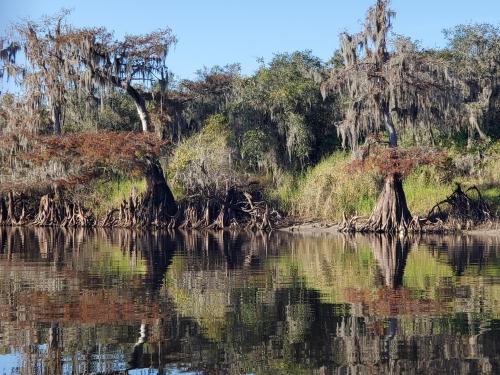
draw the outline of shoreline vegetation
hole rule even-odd
[[[118,40],[106,28],[79,28],[67,23],[67,11],[37,21],[25,20],[13,26],[8,38],[0,36],[0,78],[13,78],[20,88],[19,94],[0,93],[0,225],[64,226],[220,230],[226,228],[270,231],[286,227],[312,230],[334,223],[340,232],[373,232],[396,233],[465,231],[498,226],[500,202],[500,33],[498,26],[485,24],[459,25],[444,32],[449,44],[440,49],[425,49],[409,38],[391,34],[393,13],[388,0],[375,0],[359,33],[341,33],[339,48],[326,63],[306,51],[278,54],[269,62],[263,62],[254,75],[242,76],[238,64],[201,69],[195,80],[177,80],[167,67],[167,55],[178,40],[169,27],[143,35],[130,35]],[[295,223],[320,222],[316,228]]]
[[[100,178],[90,181],[90,187],[83,193],[77,193],[54,183],[32,194],[10,191],[0,196],[0,224],[10,226],[58,226],[69,227],[134,228],[202,230],[241,229],[272,231],[278,230],[301,234],[355,232],[347,216],[366,221],[376,202],[377,194],[380,189],[380,178],[376,173],[368,175],[361,172],[349,173],[350,155],[344,152],[337,152],[293,180],[284,178],[281,187],[269,183],[264,186],[252,180],[245,186],[226,186],[225,194],[206,196],[182,196],[176,200],[167,183],[161,166],[156,159],[145,157],[150,167],[141,166],[141,171],[146,170],[147,178],[112,180]],[[496,156],[490,159],[486,156],[487,160],[476,173],[463,176],[451,175],[452,179],[445,181],[442,173],[449,173],[449,170],[425,166],[414,171],[405,179],[404,187],[411,210],[423,225],[419,228],[411,228],[409,232],[449,233],[454,232],[500,234],[498,218],[498,185],[499,161]],[[472,193],[466,190],[471,200],[465,206],[453,207],[448,200],[462,186],[471,186]],[[479,208],[488,210],[489,217],[474,221],[474,209],[480,202]],[[83,204],[83,196],[91,194],[92,199]],[[183,186],[172,185],[178,190]],[[437,211],[439,201],[442,209]]]

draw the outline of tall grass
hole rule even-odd
[[[281,208],[285,211],[302,218],[318,219],[329,221],[340,221],[343,214],[367,216],[372,211],[382,187],[382,177],[375,172],[358,172],[350,170],[347,166],[350,162],[350,154],[343,152],[335,152],[300,176],[284,175],[278,182],[278,187],[267,194],[280,203]],[[444,170],[434,166],[422,166],[413,171],[404,181],[404,189],[409,209],[413,214],[424,215],[438,202],[443,200],[453,192],[457,183],[461,183],[465,188],[476,184],[495,213],[500,207],[500,158],[493,156],[481,164],[474,173],[461,174],[457,171]]]
[[[291,183],[289,178],[285,180],[285,184],[278,187],[278,196],[283,206],[289,208],[289,212],[300,217],[327,220],[339,220],[344,212],[349,215],[357,214],[362,215],[368,215],[378,195],[380,182],[375,173],[351,173],[347,167],[350,161],[349,154],[342,152],[337,152],[322,161],[303,175],[295,179],[294,184]]]
[[[423,215],[427,214],[432,207],[437,203],[443,200],[453,192],[455,185],[452,181],[444,181],[441,173],[433,166],[421,166],[415,170],[404,180],[403,185],[408,207],[413,214]]]
[[[93,191],[94,199],[93,199],[96,204],[94,210],[98,215],[104,213],[107,209],[119,207],[120,204],[124,199],[128,199],[133,188],[135,188],[138,194],[143,193],[146,189],[146,179],[131,179],[123,177],[116,177],[109,180],[99,180],[95,183]]]

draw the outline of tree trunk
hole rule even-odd
[[[398,174],[391,174],[385,178],[384,187],[380,195],[377,203],[367,223],[362,229],[363,231],[384,232],[406,232],[412,220],[412,217],[407,205],[402,183],[402,177]]]
[[[160,163],[156,160],[150,161],[146,172],[147,190],[145,199],[151,199],[156,207],[164,206],[163,207],[169,215],[174,215],[178,209],[173,195],[166,182]]]
[[[51,118],[53,125],[53,129],[54,135],[61,135],[61,110],[60,106],[54,105],[53,105],[51,109]]]
[[[138,91],[134,87],[129,84],[126,88],[127,93],[130,95],[133,100],[137,110],[141,123],[143,132],[149,132],[151,128],[150,120],[149,116],[144,99]]]
[[[147,159],[147,165],[145,173],[146,177],[146,191],[143,199],[141,203],[140,212],[138,213],[139,223],[143,226],[149,226],[152,224],[159,224],[168,222],[170,218],[176,214],[177,210],[177,206],[174,197],[165,180],[162,168],[157,160],[151,159]]]
[[[386,129],[388,133],[389,146],[392,147],[397,147],[397,134],[393,124],[391,115],[388,111],[384,111],[384,121]]]

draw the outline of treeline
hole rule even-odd
[[[368,12],[364,30],[357,34],[341,34],[340,47],[326,63],[308,51],[278,54],[268,63],[262,61],[254,75],[242,76],[238,64],[201,69],[194,80],[177,80],[168,68],[168,52],[177,39],[169,28],[138,36],[128,36],[118,41],[104,28],[78,28],[66,22],[67,12],[38,21],[27,21],[13,26],[13,38],[2,40],[0,75],[15,80],[20,88],[20,95],[2,93],[0,115],[2,171],[0,183],[25,180],[32,185],[68,180],[78,174],[78,163],[45,160],[41,163],[21,157],[34,147],[37,136],[94,132],[96,138],[105,132],[155,132],[161,150],[155,156],[167,161],[167,172],[180,195],[189,195],[201,190],[216,191],[229,185],[240,184],[256,176],[275,187],[285,175],[300,175],[336,150],[350,148],[357,159],[366,159],[370,145],[387,143],[391,146],[444,148],[456,145],[476,149],[495,142],[500,135],[500,30],[497,25],[481,24],[460,25],[445,31],[447,45],[441,49],[425,49],[404,36],[388,37],[393,14],[385,0],[379,0]],[[97,174],[101,176],[127,176],[127,168],[113,168]],[[43,168],[45,176],[32,177],[33,168]],[[94,169],[104,170],[103,166],[95,162]],[[96,152],[91,147],[77,152]],[[138,157],[131,148],[131,158]]]

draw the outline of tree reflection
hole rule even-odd
[[[410,247],[410,239],[406,236],[378,235],[374,235],[370,237],[370,246],[372,250],[382,277],[385,286],[391,288],[397,288],[402,286],[405,265]]]
[[[169,368],[216,373],[315,373],[328,374],[363,373],[495,372],[499,370],[498,319],[500,315],[500,283],[493,276],[498,268],[499,244],[487,240],[434,237],[415,238],[376,236],[301,237],[284,234],[264,235],[242,232],[149,232],[122,230],[89,232],[75,229],[0,228],[0,348],[4,354],[13,350],[21,355],[20,373],[26,374],[119,373],[134,369],[156,368],[167,373]],[[457,275],[457,261],[463,270]]]

